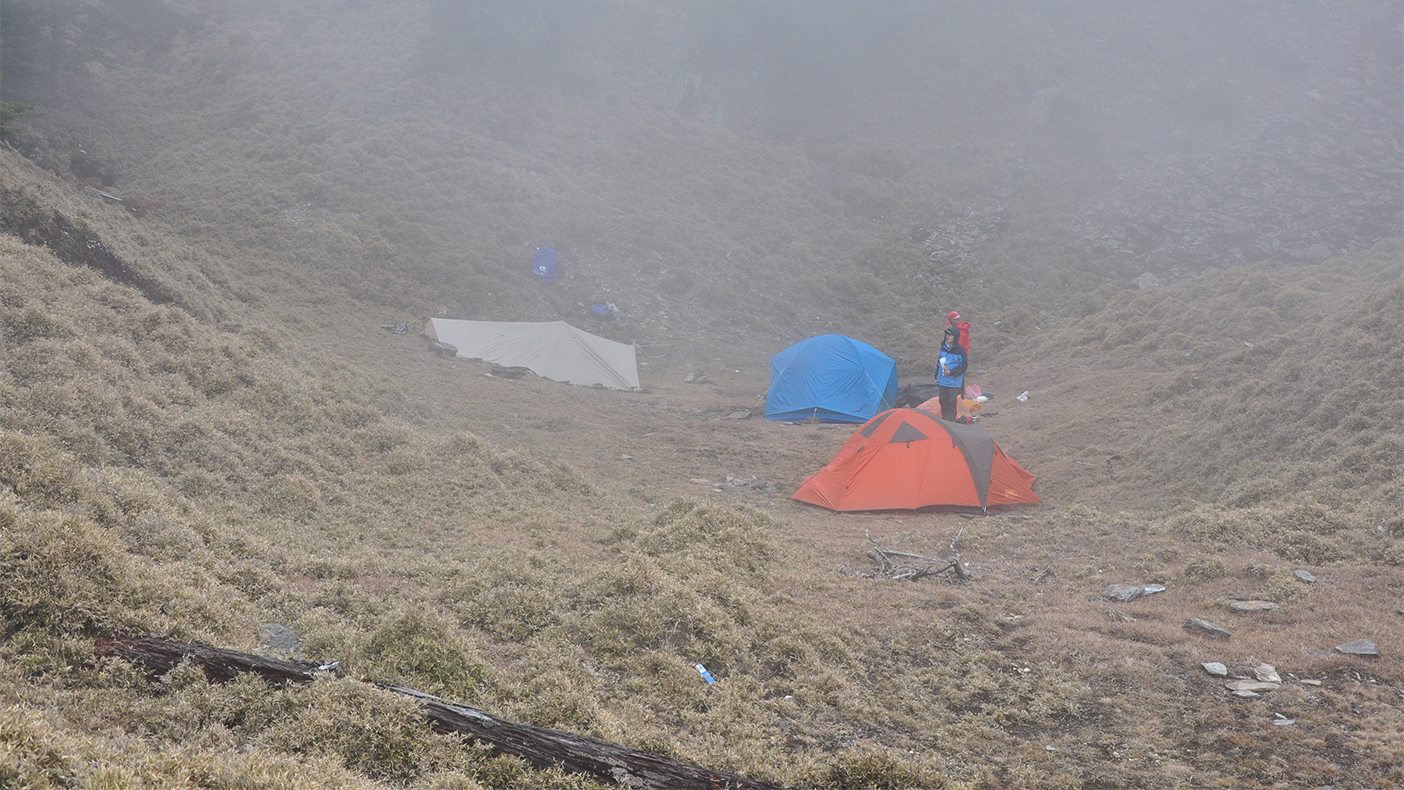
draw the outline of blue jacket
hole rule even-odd
[[[963,377],[967,367],[967,352],[957,343],[950,345],[942,345],[936,375],[936,381],[939,386],[963,388]],[[944,363],[949,372],[943,374],[940,367],[940,363]]]

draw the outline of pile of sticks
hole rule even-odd
[[[875,537],[865,531],[866,539],[873,545],[865,554],[877,564],[869,570],[855,569],[842,564],[838,567],[842,573],[867,578],[887,578],[899,580],[915,581],[932,576],[943,576],[949,580],[967,581],[970,577],[968,569],[963,566],[959,552],[945,560],[893,549],[885,545],[880,537]],[[952,552],[955,544],[953,540]]]

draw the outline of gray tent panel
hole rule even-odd
[[[980,426],[962,424],[938,419],[937,424],[949,434],[953,443],[962,453],[969,467],[982,507],[987,503],[995,444],[993,438]]]
[[[925,434],[910,424],[904,421],[893,434],[888,443],[910,443],[914,441],[924,440],[928,438]]]
[[[631,390],[639,387],[635,347],[596,336],[562,322],[486,322],[432,318],[426,325],[425,334],[435,340],[455,346],[460,357],[482,360],[507,367],[525,367],[542,378],[584,386],[600,385],[610,389]]]

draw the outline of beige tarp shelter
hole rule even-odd
[[[542,378],[583,386],[599,385],[610,389],[631,390],[640,387],[634,346],[601,338],[562,322],[491,322],[432,318],[427,322],[424,333],[432,339],[456,347],[458,356],[471,359],[479,359],[506,367],[524,367]]]

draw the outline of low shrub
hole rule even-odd
[[[491,675],[487,665],[456,629],[425,612],[415,610],[394,615],[369,634],[359,646],[354,671],[374,679],[391,681],[439,696],[462,700],[477,699],[491,684]]]

